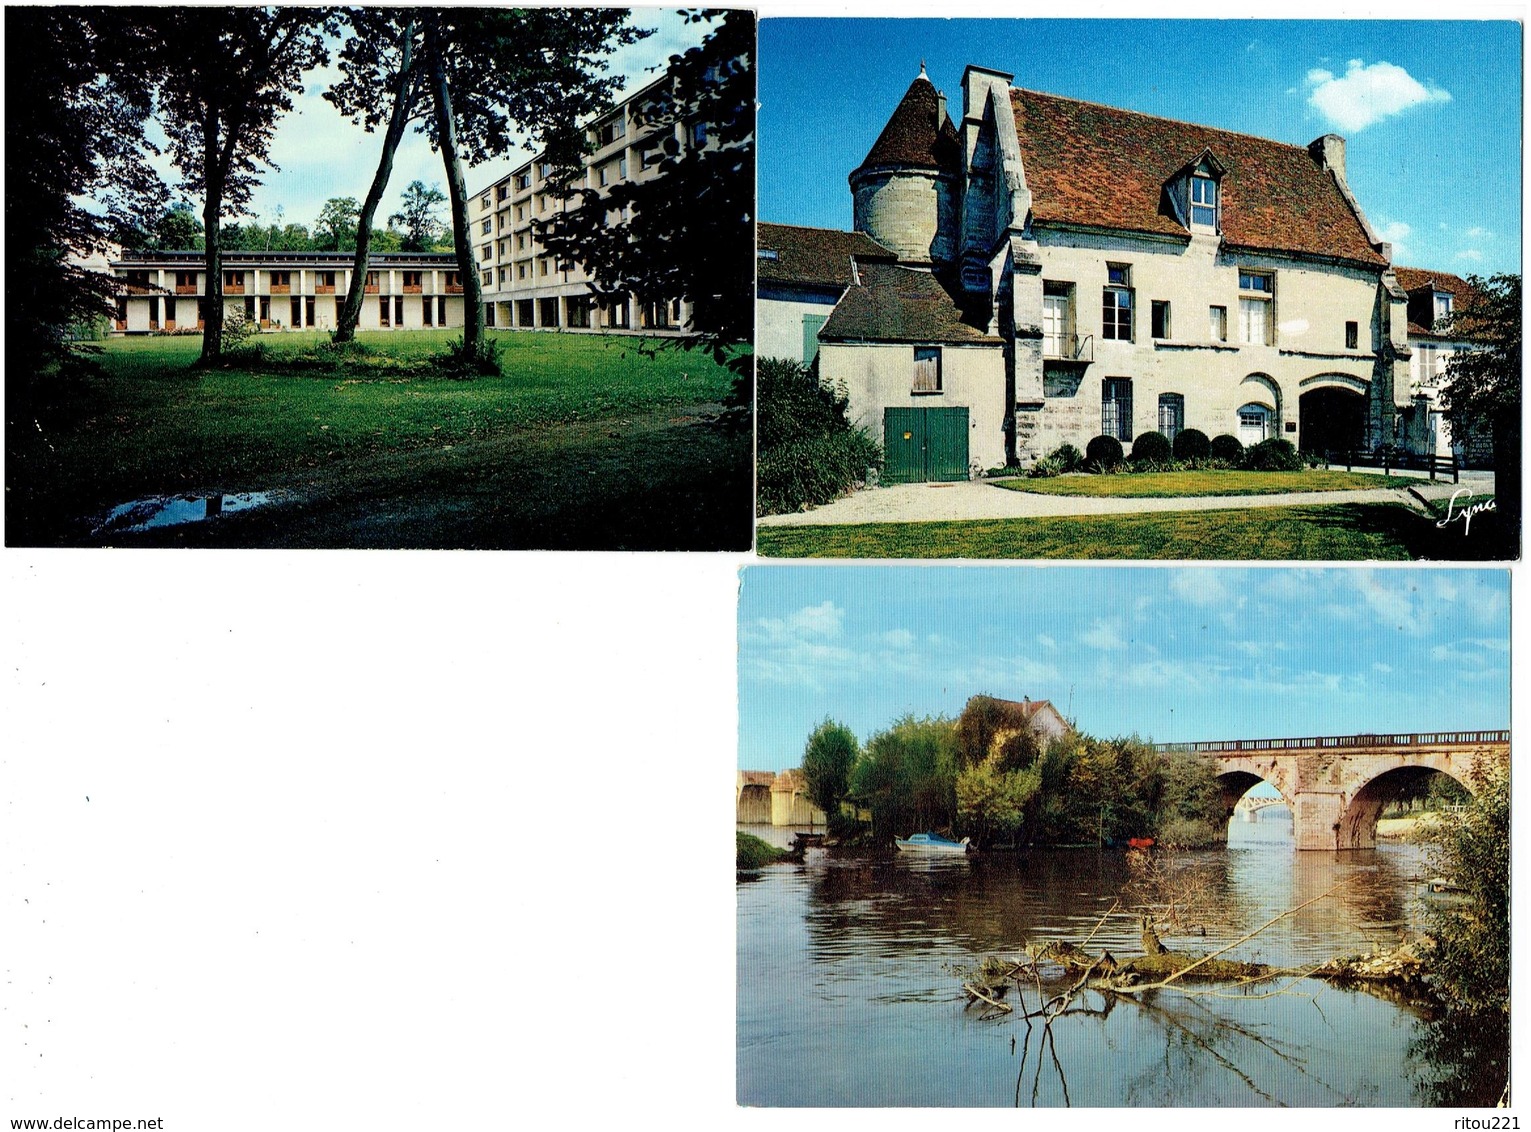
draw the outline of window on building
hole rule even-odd
[[[491,198],[487,193],[480,198],[481,210],[488,210],[491,206]]]
[[[295,328],[300,328],[302,325],[302,301],[300,296],[292,296],[289,305],[289,325]]]
[[[571,296],[565,299],[566,313],[566,323],[569,327],[582,328],[590,328],[590,304],[588,296]]]
[[[256,316],[255,297],[252,295],[244,297],[244,312],[246,319],[254,320]]]
[[[700,149],[705,146],[707,138],[707,127],[705,121],[695,121],[690,128],[690,138],[691,146],[695,149]]]
[[[606,327],[617,329],[626,329],[630,327],[630,312],[627,303],[618,299],[607,307],[606,318]]]
[[[529,170],[517,174],[515,178],[515,188],[518,190],[524,190],[530,188],[531,178],[531,174]],[[518,209],[518,219],[520,213]]]
[[[165,323],[166,329],[174,329],[176,322],[176,299],[172,296],[167,296],[165,300]]]
[[[1345,345],[1347,349],[1354,350],[1358,348],[1359,332],[1358,321],[1347,321],[1345,325]]]
[[[272,290],[275,290],[279,288],[284,289],[290,288],[290,271],[272,271],[270,277]]]
[[[538,272],[539,276],[547,276],[549,271],[549,261],[545,258],[540,258],[538,261]]]
[[[364,283],[364,293],[378,293],[380,285],[380,273],[377,271],[368,271]]]
[[[441,327],[447,326],[447,299],[443,296],[438,296],[436,300],[437,308],[437,325]]]
[[[600,145],[604,146],[610,144],[626,135],[626,127],[625,120],[619,115],[618,117],[602,125],[598,133]]]
[[[618,177],[625,180],[628,174],[627,157],[624,155],[618,159]]]
[[[268,326],[271,320],[270,309],[270,299],[266,296],[261,296],[259,300],[259,320],[263,326]]]
[[[1227,342],[1227,307],[1215,305],[1209,307],[1209,332],[1210,340],[1216,342]]]
[[[657,165],[663,158],[663,153],[660,143],[656,141],[646,144],[640,151],[640,167],[646,169]]]
[[[1252,403],[1242,406],[1239,410],[1239,439],[1246,446],[1259,443],[1269,437],[1270,411],[1267,407]]]
[[[312,327],[315,323],[316,305],[316,299],[312,296],[306,296],[304,299],[306,314],[305,325]]]
[[[148,287],[150,283],[150,272],[146,269],[135,269],[126,271],[126,281],[130,286],[141,287]]]
[[[414,290],[418,291],[422,286],[423,273],[420,271],[405,271],[403,274],[403,284],[406,290]]]
[[[556,327],[560,325],[559,319],[558,300],[552,297],[539,299],[539,314],[542,327]]]
[[[493,272],[488,270],[481,272],[481,284],[486,287],[493,285]]]
[[[1171,338],[1170,304],[1168,300],[1153,300],[1151,304],[1151,337],[1155,339],[1166,339]]]
[[[526,210],[526,204],[520,204],[516,206],[516,220],[519,222],[525,220]]]
[[[607,185],[609,180],[609,166],[603,165],[598,169],[598,184],[603,187]]]
[[[149,302],[149,324],[151,330],[159,329],[159,310],[160,304],[158,296],[151,296]]]
[[[1273,323],[1272,313],[1274,290],[1274,277],[1271,273],[1245,270],[1239,270],[1240,301],[1240,339],[1245,344],[1273,345],[1272,327]]]
[[[492,328],[495,324],[495,305],[492,303],[485,303],[485,325]]]
[[[1452,316],[1452,297],[1449,293],[1438,292],[1434,293],[1434,317],[1436,326],[1439,327],[1448,322]]]
[[[388,296],[380,296],[379,301],[379,322],[380,326],[387,327],[391,325],[391,307],[392,305]]]
[[[521,233],[516,236],[516,250],[524,250],[526,246],[526,237],[525,233]]]
[[[405,322],[404,309],[404,299],[402,295],[394,296],[394,324],[402,328]]]
[[[1131,270],[1129,265],[1107,264],[1108,284],[1103,290],[1102,307],[1102,338],[1110,340],[1133,341],[1132,317],[1133,293],[1131,286]]]
[[[491,219],[487,218],[481,223],[481,234],[491,234],[493,228]]]
[[[913,351],[913,379],[911,392],[916,393],[938,393],[942,392],[941,352],[939,347],[915,347]]]
[[[1190,220],[1192,227],[1215,230],[1217,221],[1217,202],[1218,188],[1216,180],[1199,171],[1190,178]]]
[[[128,310],[128,303],[126,297],[119,297],[116,302],[116,310],[115,314],[116,328],[120,330],[125,330],[127,326]]]
[[[481,247],[481,261],[486,262],[490,261],[493,257],[493,244],[486,244]]]
[[[316,285],[321,293],[328,293],[334,291],[336,273],[333,271],[321,271],[316,273]]]
[[[178,293],[195,293],[199,273],[194,271],[176,271],[176,288]]]
[[[503,184],[498,186],[497,185],[496,196],[497,201],[503,201],[507,199],[509,195],[509,186]]]
[[[551,162],[544,160],[538,164],[538,175],[540,179],[545,181],[550,175],[552,168]]]
[[[534,301],[530,299],[516,301],[515,310],[516,326],[525,328],[534,326]]]
[[[243,273],[239,271],[224,271],[223,276],[224,290],[228,292],[238,292],[243,290]]]
[[[1102,401],[1101,434],[1123,441],[1133,440],[1132,421],[1132,384],[1129,378],[1105,378],[1102,385]]]
[[[527,279],[527,273],[528,265],[525,263],[521,263],[517,265],[517,279]]]
[[[1073,283],[1044,282],[1042,321],[1044,356],[1056,358],[1071,358],[1075,356],[1073,322]]]
[[[1184,396],[1177,393],[1160,394],[1158,405],[1158,431],[1173,443],[1176,436],[1184,427]]]

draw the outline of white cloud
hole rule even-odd
[[[1399,221],[1384,221],[1378,229],[1378,234],[1381,239],[1393,246],[1393,257],[1395,262],[1402,262],[1411,258],[1407,242],[1413,233],[1410,224]]]
[[[1036,638],[1037,642],[1049,651],[1054,651],[1058,648],[1056,642],[1051,636],[1045,634],[1038,634]]]
[[[1476,249],[1464,249],[1456,254],[1455,258],[1459,260],[1465,260],[1473,262],[1481,261],[1483,258],[1483,253]]]
[[[1115,624],[1102,619],[1096,619],[1092,629],[1080,635],[1080,642],[1090,647],[1105,651],[1112,651],[1126,648],[1126,643],[1121,637]]]
[[[1473,226],[1464,233],[1470,239],[1481,239],[1493,237],[1494,233],[1487,229],[1480,226]]]
[[[906,649],[912,646],[914,642],[914,635],[907,629],[893,629],[882,634],[881,639],[884,644],[894,648]]]
[[[1221,606],[1231,603],[1232,595],[1220,572],[1212,569],[1184,569],[1171,572],[1170,589],[1180,599],[1196,607]]]
[[[1306,83],[1311,89],[1308,101],[1328,122],[1345,132],[1355,134],[1370,126],[1421,104],[1450,102],[1451,94],[1432,84],[1428,86],[1413,77],[1402,67],[1383,61],[1368,65],[1358,58],[1348,61],[1345,74],[1341,77],[1321,68],[1312,69],[1306,76]]]
[[[1373,671],[1383,675],[1392,674],[1393,668],[1389,665],[1382,662],[1374,662],[1371,667]]]

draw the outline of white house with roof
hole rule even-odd
[[[1002,464],[1028,465],[1067,441],[1081,449],[1098,434],[1129,444],[1142,432],[1232,434],[1248,445],[1275,436],[1314,452],[1369,450],[1383,444],[1430,448],[1429,395],[1413,354],[1411,297],[1346,181],[1345,140],[1333,134],[1295,145],[1027,90],[1004,73],[970,65],[964,72],[958,121],[922,68],[860,166],[850,173],[855,230],[895,254],[893,262],[849,256],[848,284],[818,333],[820,376],[847,389],[856,421],[884,443],[888,480],[956,479]],[[761,324],[775,319],[763,291]]]

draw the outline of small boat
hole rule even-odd
[[[895,838],[895,844],[899,851],[907,852],[943,854],[966,854],[970,839],[965,837],[958,843],[930,832],[913,834],[907,839]]]

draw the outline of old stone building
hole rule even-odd
[[[1299,146],[1026,90],[1004,73],[970,65],[964,73],[957,121],[922,68],[861,165],[849,174],[855,229],[897,258],[844,254],[843,291],[818,332],[820,376],[846,389],[857,422],[885,444],[889,480],[956,479],[1006,463],[1026,466],[1066,442],[1081,448],[1100,433],[1130,442],[1143,432],[1233,434],[1246,444],[1277,436],[1311,451],[1369,450],[1385,443],[1432,451],[1442,446],[1435,382],[1421,372],[1414,346],[1432,344],[1439,324],[1415,321],[1412,297],[1346,181],[1345,139],[1329,134]],[[762,326],[776,318],[762,289]]]

